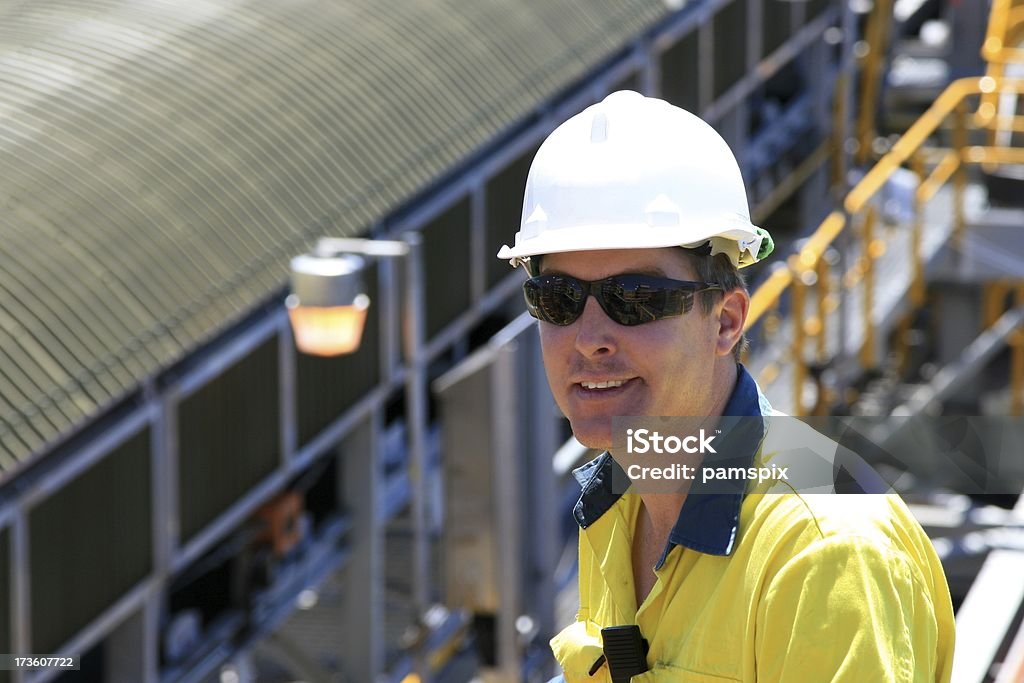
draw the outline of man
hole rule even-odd
[[[702,120],[665,102],[621,91],[570,119],[551,134],[536,155],[528,178],[521,231],[498,255],[528,269],[530,278],[524,285],[528,309],[538,319],[544,361],[552,393],[580,443],[609,452],[575,472],[584,490],[573,514],[580,526],[578,619],[551,641],[566,681],[702,682],[949,681],[952,660],[953,618],[947,584],[929,540],[898,497],[889,495],[814,495],[769,493],[765,486],[712,489],[698,479],[668,492],[633,485],[625,495],[620,484],[627,455],[612,419],[621,416],[696,416],[707,430],[724,424],[720,415],[756,421],[756,434],[739,429],[722,435],[718,449],[734,462],[762,466],[781,448],[768,427],[769,404],[738,359],[750,299],[738,269],[765,257],[772,247],[766,232],[750,224],[741,173],[728,145]]]

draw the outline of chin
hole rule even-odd
[[[582,424],[570,420],[570,422],[575,439],[588,448],[599,450],[610,450],[612,447],[612,437],[610,424],[597,425],[584,423]]]

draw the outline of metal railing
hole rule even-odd
[[[1019,0],[1015,3],[1011,0],[994,0],[987,34],[980,53],[987,62],[986,75],[995,79],[1011,76],[1021,76],[1020,69],[1024,68],[1024,48],[1019,47],[1024,41],[1024,4]],[[995,91],[983,94],[976,118],[978,124],[988,128],[987,144],[994,146],[1009,139],[1013,132],[1024,132],[1019,123],[1015,123],[1011,118],[998,116],[1000,93]],[[1012,73],[1015,64],[1017,68],[1017,73]],[[1007,66],[1011,68],[1011,73],[1007,73]]]
[[[1024,79],[1007,77],[1007,65],[1024,64],[1024,49],[1017,47],[1024,38],[1024,4],[1010,0],[994,0],[981,53],[988,63],[985,77],[955,80],[847,195],[840,209],[830,213],[798,252],[788,257],[785,267],[778,269],[754,292],[746,325],[748,331],[761,321],[766,337],[775,337],[783,323],[780,308],[784,294],[789,293],[788,319],[792,327],[788,351],[793,368],[793,413],[801,416],[810,412],[802,397],[810,374],[807,341],[814,340],[814,364],[819,365],[829,362],[827,344],[830,321],[846,313],[838,308],[847,300],[832,286],[830,248],[847,227],[860,225],[861,254],[840,280],[839,287],[862,288],[861,307],[863,338],[857,356],[862,369],[876,368],[877,331],[874,316],[876,261],[886,250],[886,241],[875,234],[878,212],[874,199],[896,172],[907,163],[918,181],[913,195],[909,263],[912,274],[908,301],[912,312],[924,303],[925,294],[923,242],[925,205],[952,180],[954,246],[961,247],[966,224],[965,203],[968,165],[984,165],[987,171],[1004,164],[1024,165],[1024,149],[1012,147],[1013,132],[1024,132],[1024,117],[1016,114],[1014,98],[1010,114],[1000,115],[1000,98],[1009,95],[1019,96],[1024,90]],[[1011,413],[1018,415],[1024,412],[1024,330],[1017,330],[1007,339],[1011,350]],[[1024,305],[1024,284],[990,287],[983,322],[989,326],[997,319],[1010,289],[1015,290],[1014,305]],[[951,129],[950,148],[925,147],[926,142],[949,120]],[[873,28],[876,67],[884,38],[883,13],[875,12]],[[866,151],[870,127],[862,110],[856,133],[862,153]],[[762,385],[769,386],[782,375],[778,363],[770,363],[761,374]],[[985,130],[986,146],[969,145],[971,130]],[[815,311],[807,311],[808,289],[815,289]],[[978,107],[970,114],[968,99],[978,97]],[[865,85],[862,99],[872,91]],[[872,75],[872,64],[862,64]],[[825,404],[819,392],[818,406]]]
[[[855,137],[857,144],[854,155],[855,162],[859,165],[864,165],[872,156],[872,142],[876,135],[876,112],[884,78],[884,69],[893,18],[893,0],[877,0],[873,5],[867,21],[865,39],[866,53],[858,56],[860,75],[858,106],[855,125]]]
[[[874,263],[885,250],[885,240],[876,236],[877,208],[872,201],[894,173],[908,163],[919,181],[914,194],[909,261],[912,274],[910,304],[918,308],[924,301],[924,261],[921,247],[924,224],[923,206],[952,179],[954,213],[953,241],[962,242],[965,225],[964,199],[967,182],[967,165],[1024,164],[1024,148],[967,144],[971,129],[988,129],[990,119],[977,113],[969,115],[967,98],[1024,92],[1024,80],[997,76],[959,79],[950,84],[932,105],[847,195],[840,210],[831,212],[798,252],[788,258],[785,268],[778,269],[754,292],[746,325],[749,330],[765,316],[775,317],[768,327],[778,327],[778,311],[784,293],[790,293],[788,317],[792,327],[790,354],[793,365],[794,414],[807,414],[808,409],[803,403],[803,390],[809,376],[808,339],[815,340],[815,363],[826,363],[826,338],[829,322],[841,300],[832,285],[826,253],[844,229],[856,223],[861,225],[862,254],[845,275],[843,286],[860,286],[863,290],[862,306],[864,339],[859,352],[860,364],[867,369],[877,366],[875,355],[877,331],[872,313],[875,290]],[[952,129],[951,148],[925,148],[925,143],[950,119]],[[997,124],[1005,129],[1024,131],[1024,116],[998,116]],[[1017,334],[1011,341],[1015,367],[1024,363],[1024,344]],[[1021,410],[1023,381],[1014,373],[1012,391],[1015,410]],[[807,293],[812,286],[816,292],[816,311],[806,311]],[[779,375],[778,368],[769,368],[761,379],[768,385]]]

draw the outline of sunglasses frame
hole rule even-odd
[[[595,298],[603,311],[612,321],[624,326],[635,326],[671,317],[677,317],[687,313],[692,309],[696,294],[708,291],[725,290],[717,283],[686,281],[638,273],[622,273],[598,280],[590,281],[559,273],[545,273],[529,278],[523,285],[524,296],[529,313],[539,320],[559,326],[568,326],[577,321],[584,311],[587,299],[591,296]],[[561,298],[573,303],[566,316],[553,316],[543,306],[543,288],[557,278],[573,287],[572,297],[566,297],[564,293],[569,288],[564,288]],[[628,290],[633,298],[640,292],[664,296],[660,310],[651,310],[644,301],[630,301],[621,295]],[[636,306],[631,315],[615,307]],[[547,297],[557,296],[557,292],[550,291]]]

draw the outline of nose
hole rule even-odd
[[[574,324],[576,329],[575,349],[585,357],[596,357],[609,356],[615,353],[617,349],[615,334],[616,323],[609,318],[601,308],[598,302],[593,296],[589,296],[582,314]]]

